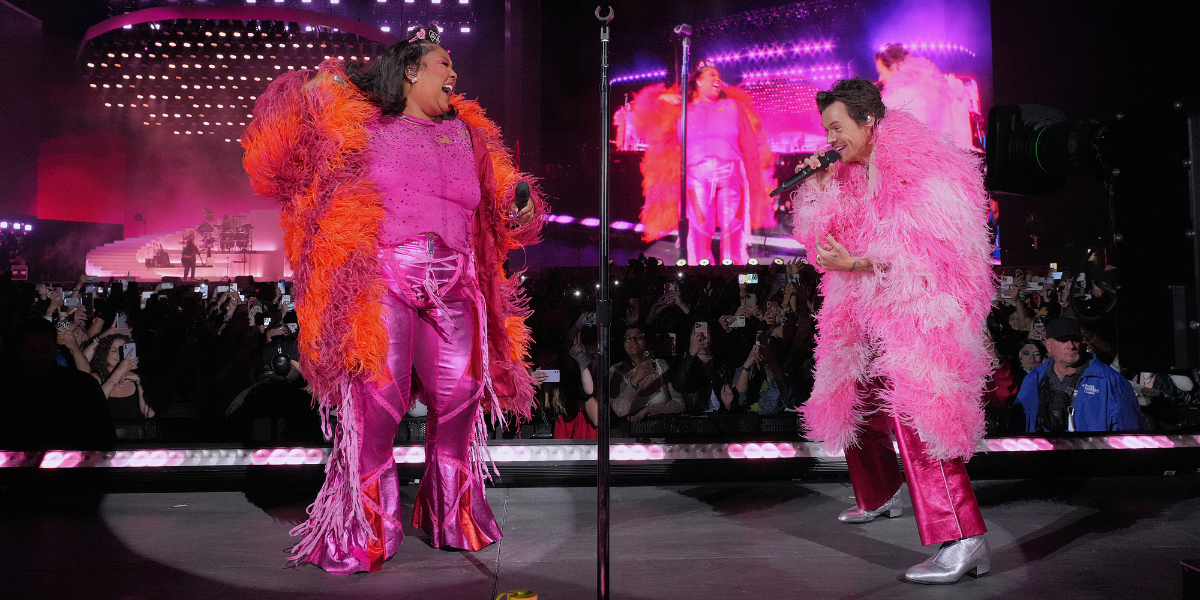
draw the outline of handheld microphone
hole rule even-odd
[[[531,194],[530,188],[527,182],[521,181],[516,184],[515,191],[515,204],[519,212],[527,205]]]
[[[793,176],[782,183],[780,186],[770,193],[770,197],[775,197],[795,186],[812,176],[816,173],[827,168],[833,163],[841,159],[841,155],[835,150],[830,150],[819,157],[820,164],[819,168],[806,167],[802,169]]]
[[[680,35],[686,37],[691,35],[693,30],[691,26],[687,24],[681,24],[676,26],[673,31],[676,35]]]

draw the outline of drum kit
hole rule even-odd
[[[230,252],[251,251],[253,247],[253,225],[245,222],[245,217],[240,215],[234,216],[225,215],[217,227],[207,222],[201,224],[196,230],[200,237],[198,244],[204,254],[209,254],[213,251]]]
[[[246,217],[242,215],[224,215],[218,222],[210,209],[204,209],[204,221],[194,229],[194,239],[199,249],[200,267],[209,267],[214,252],[223,253],[242,253],[240,260],[229,260],[227,267],[231,269],[236,268],[245,272],[250,262],[249,255],[253,250],[253,225],[246,222]]]

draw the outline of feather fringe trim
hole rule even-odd
[[[285,253],[296,279],[296,311],[301,326],[299,341],[302,369],[321,403],[339,402],[338,387],[362,374],[372,379],[386,360],[386,337],[381,299],[386,290],[379,275],[378,237],[384,217],[380,195],[367,178],[369,132],[366,125],[376,118],[377,110],[356,87],[344,83],[337,64],[326,62],[315,71],[303,70],[288,73],[275,80],[256,102],[253,120],[243,136],[244,166],[256,191],[282,203],[281,225],[285,233]]]
[[[359,469],[359,451],[361,442],[362,426],[352,384],[348,384],[341,387],[341,398],[334,440],[334,446],[325,468],[326,478],[317,497],[307,510],[310,518],[290,531],[290,536],[303,536],[300,542],[295,545],[288,560],[295,564],[313,559],[325,539],[353,540],[356,527],[368,541],[376,538],[367,520],[361,493],[361,483]],[[323,427],[328,427],[329,408],[322,410]]]

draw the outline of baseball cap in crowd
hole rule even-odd
[[[1046,338],[1061,341],[1071,338],[1082,340],[1082,333],[1078,321],[1070,318],[1061,317],[1050,320],[1045,327]]]

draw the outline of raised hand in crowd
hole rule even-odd
[[[673,291],[673,301],[676,306],[679,307],[684,314],[690,314],[691,310],[691,306],[690,306],[683,300],[682,295],[678,289]]]
[[[140,359],[136,357],[126,357],[118,363],[102,386],[106,397],[110,396],[113,390],[127,381],[140,381],[140,378],[132,371],[137,368]]]
[[[86,331],[87,338],[103,337],[100,332],[106,331],[104,327],[105,323],[104,319],[96,315],[92,320]]]
[[[708,341],[708,334],[698,329],[693,329],[689,343],[688,353],[694,356],[699,356],[703,351],[707,349]]]
[[[45,312],[44,316],[53,318],[64,304],[64,300],[62,292],[52,291],[49,294],[50,302]]]
[[[653,303],[647,313],[646,318],[646,323],[654,323],[660,312],[675,302],[678,295],[678,289],[674,290],[667,290]]]
[[[61,346],[65,347],[70,353],[75,366],[79,370],[86,372],[91,372],[89,360],[82,350],[74,332],[70,331],[59,330],[57,333],[57,343]]]
[[[743,365],[743,367],[747,370],[762,361],[763,357],[762,352],[762,346],[756,344],[749,353]]]
[[[1014,328],[1023,331],[1031,331],[1033,322],[1033,316],[1024,298],[1028,288],[1028,281],[1026,273],[1019,271],[1015,274],[1013,281],[1013,293],[1010,302],[1016,308]]]
[[[785,266],[786,272],[790,280],[794,275],[798,275],[803,265],[808,263],[807,261],[800,257],[796,257],[790,261],[785,262]]]
[[[642,360],[634,368],[630,376],[630,380],[636,388],[640,388],[649,383],[652,377],[659,376],[654,360]]]
[[[733,389],[730,385],[726,384],[722,386],[720,398],[722,403],[726,409],[730,409],[734,400],[736,395]]]
[[[737,317],[743,316],[748,317],[757,317],[760,315],[760,311],[757,307],[750,304],[745,298],[739,307],[732,316]]]
[[[636,299],[630,299],[626,312],[625,322],[627,326],[632,326],[638,324],[640,321],[640,302]]]
[[[288,331],[285,324],[279,323],[278,325],[265,331],[265,338],[264,342],[271,342],[275,337],[288,335]]]

